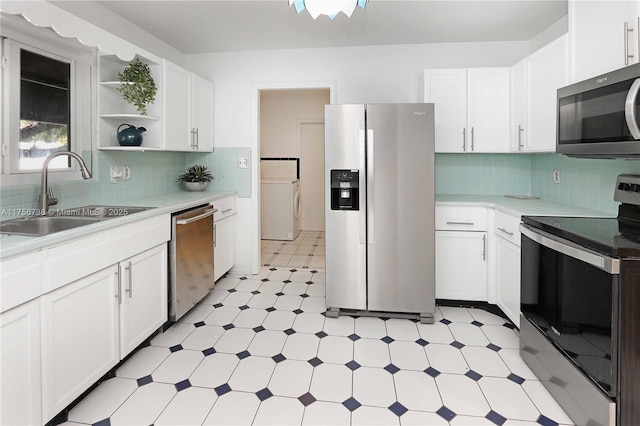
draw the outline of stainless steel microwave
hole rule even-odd
[[[556,152],[570,156],[611,158],[640,156],[640,95],[640,64],[636,64],[559,89],[557,93],[557,131]]]

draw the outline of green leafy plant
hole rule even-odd
[[[149,65],[136,58],[122,72],[118,73],[119,81],[122,83],[117,90],[121,93],[126,101],[135,106],[139,113],[143,115],[147,115],[147,105],[155,101],[157,90]]]
[[[203,165],[195,165],[187,168],[183,173],[179,175],[177,181],[180,182],[209,182],[213,180],[213,175],[209,171],[207,167]]]

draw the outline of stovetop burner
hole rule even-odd
[[[614,257],[640,257],[640,175],[618,175],[614,199],[622,203],[619,207],[619,212],[617,218],[571,217],[549,217],[527,216],[523,217],[524,223],[577,244],[586,248]]]

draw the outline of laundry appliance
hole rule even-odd
[[[300,232],[300,212],[301,204],[299,179],[262,179],[261,184],[261,238],[271,240],[294,240]]]

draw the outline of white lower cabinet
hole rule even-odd
[[[496,242],[496,271],[497,293],[497,304],[512,322],[519,327],[520,301],[520,259],[521,251],[519,246],[497,235]]]
[[[441,299],[479,301],[488,301],[488,255],[487,226],[488,216],[486,207],[470,206],[436,206],[435,213],[435,243],[436,253],[435,258],[436,298]]]
[[[33,425],[42,424],[41,381],[40,299],[38,298],[6,311],[0,315],[0,346],[1,350],[0,373],[0,425]]]
[[[436,261],[436,298],[441,299],[480,301],[487,301],[488,292],[487,287],[487,259],[486,232],[450,231],[435,231]]]
[[[165,243],[85,277],[42,296],[43,405],[45,422],[49,420],[80,395],[162,325],[167,319],[167,248]]]

